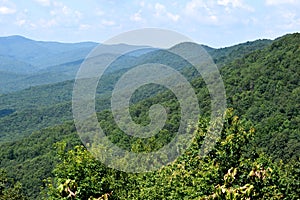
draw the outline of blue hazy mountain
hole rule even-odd
[[[99,44],[92,42],[70,43],[48,42],[40,41],[36,41],[20,36],[9,36],[7,37],[0,37],[0,55],[8,57],[17,61],[22,62],[29,64],[33,66],[37,69],[42,69],[51,66],[58,65],[64,63],[73,61],[78,60],[85,57],[92,49]]]
[[[0,86],[0,94],[18,91],[33,86],[55,83],[74,79],[81,64],[89,53],[99,44],[94,42],[67,43],[36,41],[20,36],[9,36],[7,37],[0,37]],[[136,49],[136,46],[134,46],[123,44],[119,44],[115,45],[105,45],[109,53],[110,52],[118,53],[129,50]],[[133,59],[129,58],[150,52],[149,51],[137,52],[127,56],[126,62],[119,63],[116,70],[125,67]]]

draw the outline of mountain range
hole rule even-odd
[[[46,177],[54,178],[53,169],[61,169],[61,158],[57,157],[57,145],[66,142],[66,151],[71,150],[70,154],[75,155],[74,146],[82,144],[77,134],[73,121],[71,100],[75,75],[81,64],[90,51],[100,44],[89,42],[69,44],[54,42],[43,42],[31,40],[20,36],[0,37],[0,145],[1,158],[0,167],[5,169],[9,178],[21,182],[26,195],[31,199],[42,198],[41,187],[46,185],[43,181]],[[238,166],[239,159],[230,153],[230,151],[243,156],[247,160],[260,158],[265,155],[274,163],[283,163],[295,173],[299,173],[300,137],[299,125],[300,121],[300,33],[285,35],[274,40],[267,40],[263,39],[218,49],[202,45],[218,66],[225,85],[228,106],[247,126],[252,126],[255,133],[252,140],[245,142],[243,138],[237,138],[239,142],[232,145],[228,150],[232,167],[244,169],[245,165]],[[153,49],[148,51],[126,55],[117,59],[112,65],[113,69],[107,72],[102,78],[96,92],[96,108],[99,122],[106,127],[105,131],[112,141],[124,148],[145,151],[150,148],[154,149],[170,140],[179,118],[177,110],[176,98],[167,89],[158,89],[151,86],[136,94],[132,100],[131,111],[132,116],[137,122],[146,124],[149,120],[147,112],[151,104],[159,102],[168,107],[170,114],[167,125],[157,137],[158,143],[151,140],[136,140],[123,136],[114,122],[109,110],[111,93],[117,80],[130,69],[138,65],[149,62],[158,61],[172,66],[186,77],[190,81],[196,92],[201,110],[201,118],[209,119],[210,108],[210,97],[204,81],[195,70],[184,61],[177,60],[166,52]],[[150,180],[135,190],[145,192],[157,189],[167,187],[169,182],[162,186],[154,185],[153,177],[160,181],[167,180],[167,175],[159,171],[148,177],[134,177],[138,180]],[[289,181],[289,187],[296,191],[289,197],[283,190],[290,191],[288,187],[280,190],[285,199],[297,199],[297,180],[293,180],[287,171],[283,171]],[[189,154],[179,158],[188,161],[180,165],[192,169],[193,174],[199,171],[198,166],[189,163],[195,161],[198,157],[191,158]],[[162,194],[177,197],[180,193],[177,186],[165,189]],[[119,44],[106,47],[114,51],[118,49],[134,49],[134,46]],[[243,129],[228,126],[237,119],[234,118],[225,125],[225,131],[237,130],[243,135]],[[219,148],[231,139],[229,135],[212,154],[217,157],[221,155]],[[229,168],[225,168],[219,175],[220,179],[229,174]],[[199,177],[194,177],[190,174],[189,184],[199,181]],[[185,191],[188,199],[196,196],[196,191],[191,192]],[[135,198],[145,198],[145,193],[135,192],[131,196],[142,195]],[[238,177],[242,184],[247,184],[243,178],[248,175],[242,175]],[[221,162],[209,167],[213,169],[221,166]],[[244,144],[243,151],[239,150],[238,143]],[[216,188],[218,183],[211,181],[214,186],[208,188]],[[199,122],[198,131],[205,126]],[[87,183],[83,183],[86,190],[90,189]],[[175,170],[171,164],[169,171]],[[126,182],[128,186],[134,182]],[[119,192],[119,197],[125,194]],[[64,174],[63,170],[57,174]],[[123,174],[122,177],[131,177]]]

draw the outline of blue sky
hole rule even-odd
[[[17,35],[22,35],[31,39],[40,40],[68,42],[89,41],[102,42],[117,34],[130,30],[149,27],[164,28],[176,31],[189,37],[199,43],[208,45],[214,47],[222,47],[253,40],[260,38],[269,38],[273,39],[284,34],[300,31],[300,0],[183,0],[179,1],[163,0],[149,0],[145,1],[137,0],[128,1],[114,0],[67,0],[63,1],[55,0],[0,0],[0,36]]]

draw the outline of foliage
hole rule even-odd
[[[275,159],[279,160],[282,159],[287,162],[292,159],[298,160],[300,153],[300,129],[299,125],[300,107],[300,70],[300,50],[299,46],[300,42],[300,34],[296,33],[287,35],[274,41],[270,46],[262,50],[256,51],[240,59],[238,59],[221,69],[227,93],[229,105],[235,108],[236,112],[241,116],[250,120],[254,123],[258,133],[252,146],[260,148],[258,151],[262,151],[266,152]]]
[[[11,179],[7,178],[6,172],[2,169],[0,169],[0,200],[26,200],[27,198],[23,193],[22,189],[22,185],[18,182],[15,182]]]
[[[181,156],[175,161],[164,167],[158,171],[139,174],[130,174],[110,169],[104,166],[92,157],[87,150],[80,146],[61,155],[61,163],[57,165],[54,171],[54,179],[49,178],[47,188],[48,194],[48,198],[59,199],[79,199],[98,198],[104,195],[110,195],[108,199],[225,199],[295,199],[299,198],[299,183],[290,184],[295,181],[291,177],[290,168],[286,168],[281,164],[274,163],[269,159],[263,155],[254,154],[249,157],[242,153],[247,150],[247,144],[253,139],[254,131],[246,121],[240,120],[228,110],[225,125],[220,138],[215,147],[208,155],[201,157],[199,151],[207,132],[207,123],[205,119],[200,120],[198,127],[195,132],[195,136],[191,147]],[[299,174],[299,163],[292,167],[296,170],[298,174],[291,175],[295,177]]]
[[[43,194],[45,198],[67,198],[71,190],[80,199],[106,199],[210,199],[273,199],[299,199],[300,146],[299,113],[300,92],[299,85],[299,54],[300,34],[290,34],[271,42],[263,40],[221,49],[206,48],[221,69],[222,78],[225,83],[228,103],[242,119],[229,115],[220,140],[214,150],[206,157],[199,157],[199,151],[205,134],[210,111],[210,97],[204,82],[194,70],[183,62],[173,59],[169,54],[156,51],[142,54],[139,59],[128,56],[122,65],[116,66],[116,71],[110,71],[100,81],[102,87],[98,87],[96,108],[99,121],[111,141],[125,149],[136,152],[148,152],[158,149],[171,140],[180,120],[178,101],[170,91],[153,85],[149,85],[137,91],[131,100],[130,112],[135,122],[144,125],[149,123],[149,107],[157,103],[164,105],[169,112],[167,122],[162,131],[154,137],[146,139],[138,139],[129,137],[116,126],[110,111],[104,110],[110,106],[109,98],[115,83],[129,68],[123,69],[125,65],[131,67],[142,62],[138,59],[156,60],[168,64],[174,65],[192,84],[198,97],[201,110],[201,117],[191,148],[174,162],[156,172],[139,174],[127,174],[107,168],[93,158],[82,146],[73,148],[81,143],[78,137],[73,122],[65,122],[72,119],[71,102],[72,81],[29,88],[25,90],[0,96],[0,158],[0,167],[6,169],[8,178],[22,183],[24,193],[31,199],[40,199]],[[62,141],[67,144],[64,155],[61,151],[58,156],[53,144]],[[41,186],[46,184],[49,190],[39,195]],[[57,66],[53,70],[65,70]],[[255,135],[249,125],[255,128]],[[41,181],[49,176],[46,183]]]
[[[91,194],[95,197],[99,198],[106,193],[109,193],[110,189],[110,178],[109,169],[105,168],[100,162],[95,161],[93,157],[85,150],[80,146],[75,147],[75,149],[68,151],[66,155],[64,152],[66,143],[58,143],[57,146],[59,148],[59,152],[58,152],[61,163],[57,165],[53,172],[56,177],[52,180],[50,177],[47,182],[47,185],[49,188],[47,199],[74,199],[75,197],[78,199],[88,199],[92,198]]]
[[[53,144],[59,141],[64,141],[68,143],[66,150],[73,148],[76,145],[80,145],[80,141],[76,134],[74,125],[71,123],[66,123],[62,125],[45,129],[35,132],[27,138],[22,139],[22,140],[9,143],[2,143],[0,147],[0,168],[6,169],[8,177],[18,181],[22,183],[23,189],[27,196],[31,199],[38,199],[40,188],[43,184],[42,180],[50,176],[54,167],[59,161],[56,155],[56,151],[53,147]]]

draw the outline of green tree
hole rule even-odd
[[[98,161],[82,146],[77,146],[72,150],[66,152],[65,148],[67,143],[61,142],[56,144],[57,149],[59,158],[61,162],[57,165],[53,171],[54,178],[49,178],[45,181],[46,187],[42,192],[45,199],[105,199],[112,195],[114,189],[111,187],[117,184],[113,184],[117,178],[114,177],[115,174],[112,174],[111,170]]]
[[[0,169],[0,200],[25,200],[27,199],[22,190],[22,186],[19,182],[15,182],[11,179],[7,177],[6,172],[2,169]]]
[[[233,110],[228,110],[226,114],[226,118],[221,136],[212,151],[207,156],[200,156],[200,150],[207,133],[207,127],[208,123],[206,119],[201,119],[198,126],[195,130],[195,135],[192,143],[188,150],[173,162],[157,171],[145,173],[135,174],[125,173],[110,169],[104,166],[92,157],[89,152],[79,145],[73,150],[64,153],[64,146],[60,145],[60,151],[61,163],[55,167],[53,179],[49,178],[47,183],[48,199],[90,199],[94,198],[103,199],[151,199],[268,199],[295,199],[299,198],[299,181],[294,181],[299,179],[299,163],[297,162],[288,166],[281,163],[275,163],[263,154],[259,155],[253,151],[252,155],[248,153],[248,144],[253,140],[255,133],[250,123],[244,120],[240,120],[237,116],[233,115]]]

